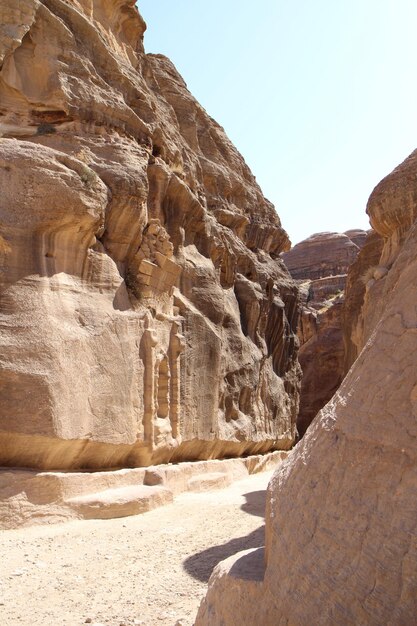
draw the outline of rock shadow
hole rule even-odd
[[[265,517],[266,495],[266,490],[260,490],[243,494],[246,499],[246,503],[241,506],[241,510],[251,515],[258,516],[263,518]]]
[[[187,573],[197,580],[201,582],[207,583],[213,570],[218,563],[239,552],[253,548],[263,547],[265,543],[265,526],[262,526],[246,536],[234,539],[222,545],[210,547],[187,558],[183,563],[183,567]]]

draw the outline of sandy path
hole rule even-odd
[[[99,521],[78,521],[56,526],[47,526],[0,532],[0,626],[80,626],[85,623],[114,626],[139,624],[145,626],[174,626],[178,621],[185,626],[192,624],[211,572],[217,562],[241,550],[263,545],[265,491],[271,472],[251,476],[223,490],[200,494],[186,493],[179,495],[173,504],[136,517]]]

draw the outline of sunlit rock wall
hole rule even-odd
[[[290,244],[272,205],[264,198],[250,171],[219,125],[211,119],[191,95],[169,59],[143,53],[144,24],[132,0],[8,0],[0,5],[0,299],[0,464],[46,468],[99,468],[246,454],[288,447],[294,442],[299,380],[296,330],[299,294],[279,256]]]

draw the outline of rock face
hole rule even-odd
[[[0,464],[41,468],[105,468],[255,453],[290,447],[294,441],[299,379],[296,330],[299,292],[278,255],[290,245],[272,206],[263,196],[250,171],[219,125],[197,104],[168,58],[144,53],[142,41],[145,25],[132,0],[5,0],[0,6],[0,257]]]
[[[412,624],[417,613],[417,453],[415,443],[417,432],[417,202],[417,156],[414,152],[404,163],[379,184],[371,196],[367,208],[373,227],[384,239],[377,280],[368,287],[370,304],[376,296],[372,317],[376,322],[367,342],[335,396],[322,411],[288,459],[275,474],[270,484],[266,523],[266,551],[264,565],[259,551],[239,555],[215,569],[207,597],[200,610],[196,625],[226,626],[238,623],[271,625],[344,624],[349,625]]]
[[[299,360],[303,374],[301,388],[299,413],[297,419],[297,428],[299,436],[303,436],[312,421],[319,411],[333,395],[342,382],[344,375],[343,311],[344,299],[343,291],[345,278],[338,276],[334,293],[329,295],[322,301],[310,301],[313,282],[310,286],[302,311],[299,331],[300,343]]]
[[[297,419],[298,434],[302,436],[318,412],[329,400],[340,386],[345,374],[345,355],[344,332],[347,340],[348,334],[344,321],[344,293],[348,271],[358,254],[367,237],[367,232],[358,229],[348,231],[344,234],[334,233],[318,233],[299,243],[288,252],[282,255],[292,274],[299,282],[302,301],[302,309],[298,333],[300,344],[299,360],[303,373],[299,413]]]
[[[348,268],[357,256],[360,246],[345,233],[322,232],[314,234],[296,245],[288,252],[283,254],[282,257],[293,278],[301,280],[314,280],[330,276],[343,275],[347,273]],[[363,241],[366,236],[365,231],[355,230],[349,231],[357,242]]]
[[[345,299],[343,310],[343,320],[342,324],[344,344],[344,370],[346,374],[358,356],[371,332],[371,327],[364,328],[365,318],[369,320],[370,314],[365,312],[368,307],[370,289],[375,283],[374,273],[380,278],[379,260],[382,253],[384,239],[375,231],[370,229],[365,244],[359,253],[357,259],[350,265],[346,282]]]

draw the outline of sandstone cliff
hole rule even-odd
[[[374,304],[370,298],[371,287],[375,284],[374,274],[378,279],[383,276],[385,271],[379,267],[379,262],[382,252],[384,241],[380,234],[373,230],[370,230],[366,239],[365,244],[355,260],[350,267],[347,275],[342,323],[344,348],[343,353],[344,362],[343,371],[347,373],[362,349],[372,329],[368,323],[365,329],[365,319],[370,316],[365,313],[369,302],[372,308]]]
[[[298,333],[300,343],[299,360],[303,372],[297,428],[298,434],[302,436],[318,412],[329,400],[337,390],[345,375],[345,348],[344,341],[349,342],[348,322],[345,323],[344,304],[344,293],[348,273],[367,237],[367,232],[358,229],[340,233],[323,232],[315,234],[295,246],[288,252],[282,255],[293,277],[299,282],[302,304]],[[359,303],[351,301],[352,317]],[[349,330],[353,323],[349,321]]]
[[[378,185],[371,196],[367,208],[373,227],[383,238],[382,254],[368,290],[364,324],[373,328],[364,347],[335,396],[320,413],[302,440],[275,474],[269,487],[269,501],[266,514],[266,556],[257,550],[233,557],[217,567],[212,577],[208,595],[200,610],[196,625],[261,624],[265,626],[331,624],[379,626],[385,624],[407,625],[414,623],[417,612],[417,452],[415,444],[417,429],[417,153],[413,153],[404,163]]]
[[[1,264],[0,285],[0,464],[49,468],[99,468],[257,453],[291,446],[294,441],[299,379],[296,330],[299,293],[278,255],[290,245],[273,207],[264,197],[244,161],[219,126],[194,99],[168,58],[143,53],[144,23],[132,0],[5,0],[0,5],[0,247]]]
[[[314,280],[330,276],[343,275],[347,273],[348,268],[357,256],[361,241],[366,237],[365,231],[353,230],[346,233],[323,232],[314,234],[297,244],[282,256],[293,278],[301,280]],[[353,239],[347,234],[352,233]]]

